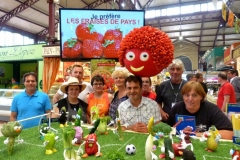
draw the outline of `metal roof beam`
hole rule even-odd
[[[188,29],[181,29],[181,33],[182,32],[195,31],[203,30],[207,30],[216,29],[216,27],[213,27],[209,28],[202,28]],[[179,30],[173,30],[169,31],[162,31],[166,33],[180,32]],[[164,27],[172,27],[170,26],[161,26]],[[176,26],[176,25],[175,24],[175,26]],[[156,25],[156,27],[157,27],[157,26]]]
[[[8,21],[13,17],[17,15],[19,13],[26,9],[30,6],[34,4],[40,0],[28,0],[26,1],[22,4],[12,10],[0,18],[0,32],[4,24]]]
[[[28,22],[31,23],[32,23],[38,26],[45,28],[49,27],[48,26],[44,26],[41,24],[34,22],[22,17],[15,15],[15,17],[16,17],[23,20]],[[9,13],[5,11],[1,9],[0,9],[1,12],[7,13]]]
[[[228,39],[225,40],[229,41],[238,41],[240,39],[238,38],[232,38]],[[199,43],[209,42],[213,42],[213,40],[203,40]],[[223,42],[223,40],[216,39],[218,40],[215,41],[219,42]],[[197,41],[191,41],[194,42],[199,42]]]
[[[48,16],[50,16],[48,14],[38,9],[31,6],[28,8],[30,8],[45,15]],[[22,4],[25,3],[19,0],[15,0],[18,2]],[[56,20],[58,20],[57,17]]]
[[[107,3],[111,1],[112,0],[99,0],[95,1],[92,3],[82,8],[85,9],[91,9],[96,7],[104,3]],[[38,33],[38,35],[39,39],[44,37],[45,39],[44,35],[45,37],[48,33],[48,29],[49,28],[45,29],[42,31]],[[57,29],[58,25],[58,21],[56,24],[55,22],[55,29]]]
[[[124,0],[124,1],[128,6],[130,10],[136,10],[136,8],[134,4],[133,4],[131,0]]]
[[[137,2],[140,8],[143,9],[143,8],[140,2],[138,1],[140,0],[137,0]]]
[[[204,18],[204,21],[211,20],[211,21],[215,20],[219,20],[219,19],[222,15],[220,11],[215,11],[211,12],[201,12],[188,14],[184,14],[171,16],[162,16],[149,19],[146,19],[146,24],[151,25],[157,24],[156,23],[156,21],[160,21],[161,24],[177,22],[182,22],[198,20],[203,20]]]
[[[83,0],[79,0],[82,2],[86,5],[89,5]]]
[[[148,0],[144,6],[143,5],[142,9],[147,9],[149,7],[153,0]]]
[[[155,10],[159,9],[163,9],[177,7],[183,6],[194,5],[201,4],[205,3],[212,2],[212,0],[195,0],[197,1],[186,2],[176,3],[174,4],[164,5],[156,7],[152,7],[148,8],[148,10],[152,10],[156,9]],[[217,1],[221,1],[223,0],[219,0]]]
[[[187,36],[184,36],[184,38],[191,38],[200,37],[200,35],[191,35]],[[180,37],[178,36],[170,37],[172,36],[168,37],[171,39],[177,39]],[[203,37],[206,36],[214,36],[214,38],[216,34],[207,34],[209,35],[202,35]],[[229,34],[224,34],[227,35],[238,35],[235,33],[227,33]],[[224,35],[222,34],[217,34],[219,36],[220,35]]]
[[[104,3],[110,2],[112,0],[97,0],[93,2],[82,8],[85,9],[91,9],[95,8],[100,5]]]
[[[218,35],[220,27],[220,22],[219,20],[217,31],[215,35],[214,43],[213,44],[212,48],[214,48],[217,38],[217,37],[219,34]],[[224,32],[224,34],[225,34],[225,33]],[[223,34],[222,33],[222,35],[223,35]]]

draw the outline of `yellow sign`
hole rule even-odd
[[[19,46],[12,47],[0,48],[0,61],[5,61],[22,60],[31,60],[42,59],[42,43],[40,46],[39,44],[37,45]]]
[[[240,47],[239,47],[233,51],[233,59],[235,59],[239,57],[240,57]]]

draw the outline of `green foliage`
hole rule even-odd
[[[117,151],[111,151],[104,156],[104,157],[108,159],[106,160],[125,160],[125,159],[122,153],[121,153]]]
[[[161,132],[165,134],[166,135],[168,135],[171,131],[172,129],[170,128],[172,127],[165,123],[161,122],[159,123],[154,125],[153,128],[153,132],[158,133],[156,132]]]

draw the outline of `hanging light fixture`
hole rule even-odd
[[[180,41],[184,39],[183,38],[181,30],[181,20],[180,22],[180,34],[179,39]]]
[[[181,31],[180,34],[179,39],[180,41],[183,40],[183,36],[181,35]]]

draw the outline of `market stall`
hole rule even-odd
[[[43,65],[42,56],[42,44],[38,44],[36,45],[20,46],[8,47],[0,48],[0,103],[0,112],[5,114],[0,114],[0,120],[5,121],[9,121],[9,113],[12,100],[15,95],[24,91],[23,88],[24,88],[22,80],[23,75],[28,72],[35,72],[38,76],[38,90],[41,90],[41,85]],[[18,81],[19,87],[17,87],[21,89],[12,89],[12,84],[11,80],[14,76],[17,81]]]

